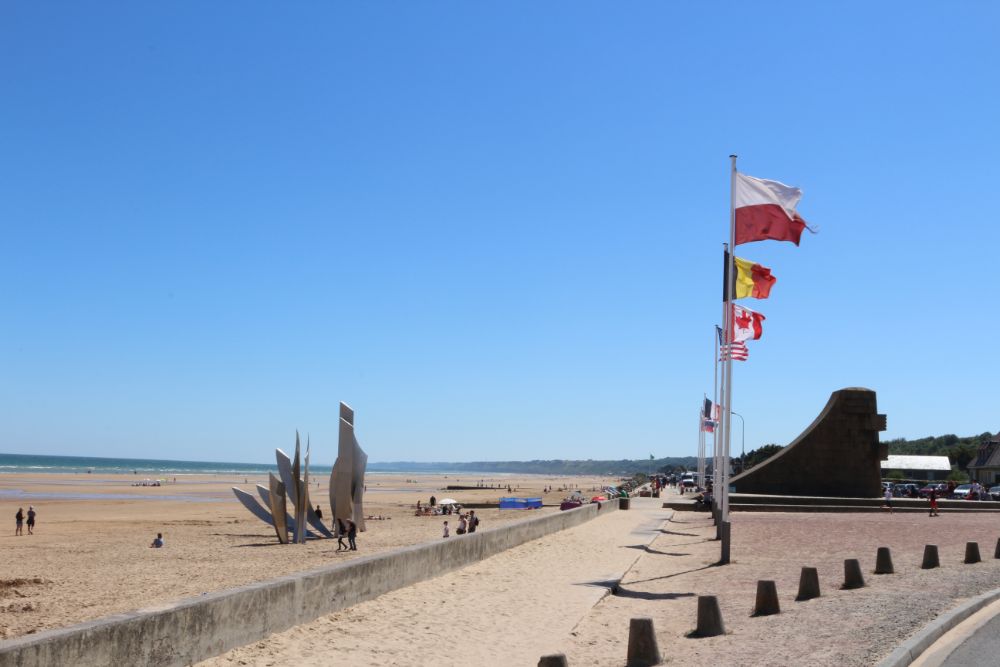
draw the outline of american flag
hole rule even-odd
[[[748,358],[748,348],[744,342],[733,342],[735,343],[720,346],[720,361],[724,361],[728,358],[738,361],[746,361]]]

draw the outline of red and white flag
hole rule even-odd
[[[766,318],[761,314],[744,307],[736,304],[732,304],[732,333],[731,340],[734,343],[760,339],[762,334],[762,323]]]
[[[746,361],[748,358],[748,348],[744,342],[735,342],[730,345],[723,345],[720,350],[720,361],[726,361],[728,358],[736,361]]]
[[[737,172],[733,205],[735,209],[735,241],[736,245],[757,241],[767,240],[790,241],[798,246],[802,232],[808,226],[795,209],[802,195],[800,188],[786,185],[777,181],[762,179]]]

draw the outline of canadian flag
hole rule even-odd
[[[732,337],[731,339],[734,343],[760,339],[762,334],[762,322],[766,319],[763,315],[742,306],[736,304],[732,304]]]

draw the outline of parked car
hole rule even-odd
[[[1000,500],[1000,485],[997,485],[990,488],[988,492],[992,500]]]
[[[972,484],[962,484],[954,489],[952,494],[953,498],[965,500],[975,498],[970,498],[972,488]]]
[[[900,483],[893,486],[893,495],[896,497],[917,497],[919,494],[917,485],[913,483]]]
[[[936,491],[938,498],[946,498],[948,495],[948,485],[944,483],[932,483],[922,487],[919,491],[919,495],[924,498],[927,498],[932,490]]]

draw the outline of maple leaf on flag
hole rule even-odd
[[[761,314],[741,306],[733,304],[732,321],[733,321],[732,334],[732,342],[740,342],[759,339],[762,333],[762,323],[765,317]]]

